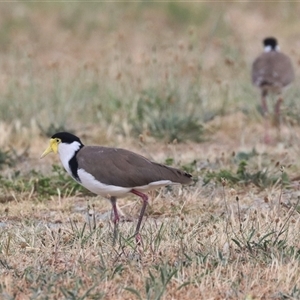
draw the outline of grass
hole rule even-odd
[[[259,168],[258,170],[257,159],[259,155],[254,148],[250,153],[240,152],[235,155],[234,152],[232,156],[231,169],[233,164],[235,170],[221,168],[215,165],[212,165],[214,169],[218,168],[217,173],[216,171],[208,170],[204,178],[204,184],[208,183],[212,180],[216,180],[220,182],[224,180],[234,185],[239,184],[247,186],[251,184],[264,189],[269,186],[274,186],[280,182],[286,186],[290,184],[290,180],[289,180],[288,175],[284,170],[284,166],[280,166],[280,162],[276,162],[275,166],[272,166],[272,162],[265,159],[264,165],[261,170]],[[261,155],[267,157],[266,153]],[[224,163],[221,164],[224,166]]]
[[[0,58],[1,72],[0,81],[0,299],[272,299],[298,299],[300,295],[299,268],[299,153],[299,89],[296,83],[285,91],[280,132],[274,127],[270,127],[271,145],[263,144],[265,122],[259,109],[259,92],[251,85],[249,72],[253,58],[261,52],[261,40],[267,35],[276,35],[284,52],[291,56],[299,81],[297,43],[300,5],[296,3],[262,3],[198,4],[140,2],[127,5],[120,3],[87,4],[80,1],[71,6],[66,3],[1,3]],[[132,237],[141,205],[133,195],[117,201],[125,216],[120,224],[118,240],[113,246],[113,227],[110,220],[110,203],[92,195],[69,178],[54,155],[39,159],[52,133],[67,129],[80,136],[85,144],[101,144],[131,149],[156,161],[181,168],[193,174],[194,181],[189,187],[169,187],[152,192],[141,232],[144,243],[138,247]]]
[[[32,298],[51,293],[55,297],[96,299],[109,297],[128,298],[135,296],[142,299],[160,299],[171,293],[179,297],[190,297],[198,295],[205,297],[216,290],[215,284],[227,278],[225,286],[217,289],[219,296],[224,298],[228,292],[233,297],[240,297],[247,294],[261,298],[270,288],[273,296],[277,293],[287,294],[297,293],[297,281],[299,262],[299,251],[296,244],[299,239],[296,229],[299,225],[297,215],[294,209],[281,209],[278,213],[277,208],[271,205],[262,211],[252,210],[238,214],[230,210],[230,214],[224,217],[214,215],[201,209],[201,221],[195,213],[186,214],[190,217],[171,215],[168,219],[154,220],[148,219],[143,229],[144,245],[137,248],[132,237],[134,227],[129,223],[123,223],[121,227],[121,236],[116,247],[111,246],[112,234],[109,224],[101,223],[103,225],[91,230],[85,225],[72,225],[68,222],[52,229],[48,224],[34,225],[31,220],[27,225],[24,221],[19,226],[10,224],[2,232],[2,253],[6,255],[2,260],[2,269],[5,274],[7,282],[16,280],[24,285],[11,289],[11,295],[18,295],[30,287]],[[283,277],[280,271],[289,268],[289,277]],[[17,256],[23,259],[22,265],[18,265],[13,258]],[[276,290],[272,289],[271,279],[277,283]],[[261,280],[266,286],[261,291]],[[14,226],[17,234],[10,233]],[[258,267],[262,272],[254,272]],[[208,278],[214,281],[209,283]],[[240,199],[241,205],[244,199]]]

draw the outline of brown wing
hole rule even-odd
[[[78,166],[93,175],[99,181],[106,184],[124,187],[134,187],[143,186],[155,181],[165,180],[169,180],[176,183],[186,184],[192,182],[191,175],[178,169],[173,168],[152,162],[140,155],[124,149],[93,146],[85,146],[78,152],[77,156]]]
[[[270,52],[262,53],[254,62],[252,66],[252,80],[253,84],[259,87],[266,85],[272,86],[283,87],[289,84],[293,81],[295,76],[292,64],[290,58],[281,52],[272,51]]]

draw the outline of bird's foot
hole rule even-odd
[[[137,246],[141,246],[143,243],[142,238],[140,234],[141,233],[137,233],[135,236],[135,238]]]
[[[268,145],[272,144],[273,141],[269,134],[266,133],[264,136],[264,140],[263,138],[264,143]]]

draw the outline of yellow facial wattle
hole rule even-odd
[[[43,152],[40,158],[42,158],[46,156],[48,154],[52,152],[54,152],[56,155],[58,152],[58,144],[61,142],[57,139],[50,138],[50,143],[46,150]]]

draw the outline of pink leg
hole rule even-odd
[[[117,198],[113,196],[111,196],[110,200],[111,202],[114,215],[113,218],[113,223],[116,224],[118,223],[120,219],[119,216],[116,204],[117,200]]]
[[[130,192],[142,198],[143,202],[142,209],[141,209],[137,225],[135,233],[136,239],[136,241],[139,245],[141,242],[141,237],[139,233],[143,217],[145,213],[146,208],[148,203],[148,197],[147,195],[134,189]]]
[[[262,108],[263,114],[265,117],[268,113],[268,109],[267,104],[266,95],[264,92],[262,95],[262,100],[261,98],[262,104]]]
[[[265,118],[264,123],[265,130],[264,139],[264,143],[267,144],[271,144],[272,140],[269,134],[269,128],[270,126],[268,118]]]
[[[265,131],[264,138],[264,143],[268,144],[271,143],[271,139],[269,135],[269,126],[268,113],[267,100],[266,98],[267,94],[267,90],[262,90],[262,99],[261,97],[262,107],[263,115],[265,119],[264,122]]]
[[[120,220],[116,204],[117,200],[117,198],[113,196],[112,195],[110,199],[112,206],[113,213],[114,215],[113,217],[114,229],[113,239],[113,243],[114,245],[117,238],[118,232],[118,228],[119,220]]]
[[[274,111],[275,111],[275,122],[276,126],[279,126],[280,124],[280,107],[283,101],[284,100],[280,97],[279,97],[276,103]]]

